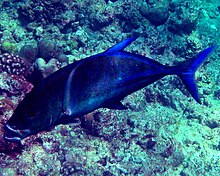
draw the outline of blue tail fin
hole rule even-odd
[[[208,57],[217,47],[218,46],[212,46],[204,50],[199,53],[194,57],[190,60],[185,62],[181,65],[175,68],[178,70],[176,70],[177,74],[180,78],[192,96],[197,102],[201,104],[200,98],[198,92],[197,86],[195,80],[195,73],[196,71],[199,67]]]

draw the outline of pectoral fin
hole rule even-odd
[[[111,109],[124,110],[129,109],[123,105],[120,101],[116,102],[113,102],[115,103],[105,105],[104,107],[107,108]]]

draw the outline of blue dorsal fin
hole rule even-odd
[[[125,48],[135,40],[139,37],[132,37],[128,38],[124,40],[113,46],[104,52],[108,53],[112,53],[116,52],[121,51]]]
[[[115,103],[105,105],[104,107],[106,108],[113,109],[122,110],[129,109],[123,105],[120,101],[116,102],[113,102]]]

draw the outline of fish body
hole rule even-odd
[[[104,52],[84,59],[69,65],[52,74],[43,80],[41,84],[37,85],[21,102],[16,109],[14,113],[5,126],[5,132],[4,136],[6,141],[19,141],[33,134],[35,134],[41,131],[50,129],[50,127],[60,124],[65,124],[73,122],[78,118],[102,107],[106,108],[123,110],[127,108],[120,102],[124,97],[130,94],[145,87],[161,78],[165,76],[174,74],[179,76],[195,100],[200,103],[198,92],[194,79],[195,71],[216,47],[216,46],[209,47],[201,52],[195,57],[179,66],[167,66],[163,65],[158,62],[146,57],[136,54],[123,51],[126,46],[127,46],[137,38],[135,37],[131,37],[117,44]]]

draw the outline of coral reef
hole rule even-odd
[[[13,53],[17,51],[16,44],[5,41],[5,43],[4,41],[1,45],[1,51],[4,53]]]
[[[20,56],[28,63],[32,63],[36,60],[38,52],[38,48],[37,48],[32,45],[26,45],[22,47],[19,52],[19,56]]]
[[[30,82],[34,82],[38,79],[35,77],[39,77],[39,80],[41,80],[41,76],[46,77],[55,71],[56,71],[61,67],[68,65],[68,61],[67,57],[60,48],[56,46],[55,42],[50,41],[47,39],[43,39],[38,42],[38,46],[36,47],[33,45],[25,45],[20,49],[19,54],[23,59],[22,60],[24,66],[26,63],[26,67],[30,69],[29,70],[28,72],[25,68],[26,77]],[[17,70],[21,71],[21,68]]]
[[[140,9],[141,14],[145,17],[152,23],[157,26],[162,25],[168,20],[169,16],[169,11],[168,9],[169,5],[168,1],[165,1],[162,3],[158,1],[155,1],[155,3],[152,2],[147,4],[146,2],[143,3]]]
[[[38,44],[39,57],[41,57],[48,60],[49,59],[55,56],[53,55],[56,55],[55,50],[56,50],[55,47],[56,47],[54,42],[52,42],[46,39],[42,39],[44,40],[41,40]]]
[[[56,46],[55,42],[53,42],[47,39],[41,39],[43,40],[39,41],[38,46],[38,57],[41,58],[45,59],[47,62],[52,58],[54,58],[61,62],[63,62],[68,63],[67,57],[63,53],[62,49],[60,49],[60,48]]]
[[[22,146],[19,144],[6,142],[3,138],[4,126],[7,121],[11,116],[18,103],[23,99],[26,94],[30,92],[33,87],[30,83],[26,81],[24,77],[21,75],[11,75],[3,71],[0,75],[0,117],[1,115],[0,122],[0,141],[1,139],[0,148],[0,153],[11,153],[13,157],[17,152],[21,153]],[[4,155],[0,158],[4,157]]]
[[[26,0],[5,0],[0,2],[1,11],[0,20],[0,109],[0,175],[101,175],[105,176],[122,175],[213,175],[219,175],[220,126],[219,121],[220,113],[219,109],[220,97],[220,74],[219,49],[203,65],[196,76],[201,97],[202,105],[196,104],[190,97],[184,86],[177,77],[167,77],[125,98],[122,103],[129,108],[124,111],[101,109],[80,118],[81,124],[71,124],[55,126],[52,130],[34,135],[22,141],[23,145],[7,142],[3,140],[4,125],[11,116],[17,105],[32,88],[34,83],[65,65],[108,49],[112,45],[129,36],[139,36],[141,37],[125,50],[146,56],[166,65],[174,65],[191,58],[202,49],[219,42],[220,17],[219,2],[215,0],[204,1],[200,0],[193,1],[185,0],[166,0],[162,1],[150,0],[83,0]]]
[[[32,88],[31,84],[27,82],[23,76],[21,75],[11,75],[4,72],[1,75],[1,92],[3,92],[7,93],[8,96],[16,95],[27,94]]]
[[[26,24],[35,21],[45,24],[48,23],[53,22],[55,16],[60,13],[64,11],[66,8],[62,2],[61,0],[53,0],[55,1],[48,0],[44,1],[38,0],[34,0],[32,1],[27,1],[24,3],[20,4],[19,8],[18,6],[18,10],[19,20],[24,24]]]
[[[60,66],[58,61],[56,59],[52,59],[46,63],[46,61],[44,59],[40,58],[39,58],[35,61],[34,66],[37,70],[41,71],[42,74],[44,78],[51,74],[52,73],[58,70]]]
[[[172,33],[179,34],[184,33],[188,34],[192,32],[195,28],[197,23],[198,15],[199,15],[197,9],[189,6],[189,2],[184,2],[186,3],[181,6],[179,6],[179,3],[174,1],[170,5],[170,11],[172,12],[168,23],[168,30]]]
[[[22,58],[17,55],[9,54],[10,53],[5,53],[1,55],[0,56],[0,70],[3,71],[7,72],[9,74],[19,75],[23,75],[23,76],[27,75],[29,71],[28,70],[27,66]]]

